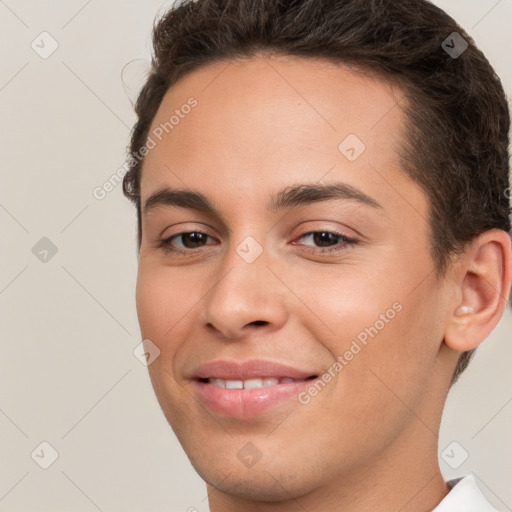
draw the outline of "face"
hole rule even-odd
[[[453,367],[441,357],[447,289],[436,277],[429,250],[428,201],[424,192],[401,171],[397,151],[405,129],[399,91],[382,80],[319,60],[260,56],[245,60],[210,64],[184,77],[166,94],[150,129],[156,144],[147,154],[141,179],[142,229],[136,301],[142,336],[159,349],[159,355],[148,367],[154,390],[166,417],[199,475],[222,493],[263,500],[276,500],[299,496],[357,474],[418,446],[433,443],[442,393],[446,392]]]

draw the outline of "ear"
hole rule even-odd
[[[484,233],[472,242],[470,247],[457,263],[456,282],[457,290],[453,304],[453,310],[449,316],[444,339],[446,345],[457,351],[467,351],[477,347],[489,336],[501,318],[509,298],[512,275],[512,243],[509,234],[502,230],[494,229]]]

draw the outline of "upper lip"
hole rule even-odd
[[[194,369],[191,374],[191,378],[198,379],[216,378],[230,380],[245,380],[255,378],[282,378],[303,379],[317,375],[315,372],[300,369],[288,365],[270,361],[253,359],[255,360],[238,361],[232,360],[215,360],[199,366]]]

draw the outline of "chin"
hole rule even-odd
[[[241,470],[237,467],[227,468],[223,471],[219,471],[217,467],[201,468],[194,466],[198,473],[205,482],[221,492],[241,499],[265,502],[281,502],[287,500],[300,498],[311,491],[306,484],[308,479],[300,478],[295,474],[287,473],[285,477],[275,469],[271,471],[264,468]]]

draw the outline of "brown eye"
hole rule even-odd
[[[305,249],[307,252],[324,254],[340,251],[345,249],[348,247],[356,245],[359,241],[349,238],[341,233],[330,231],[311,231],[301,235],[298,239],[310,239],[315,245],[312,246],[305,243]]]
[[[187,252],[191,252],[195,249],[199,249],[206,245],[207,238],[211,238],[208,234],[200,231],[192,231],[190,232],[184,232],[178,233],[160,241],[158,247],[162,249],[165,252],[171,253],[173,252],[182,254]],[[176,242],[181,242],[181,244]]]

